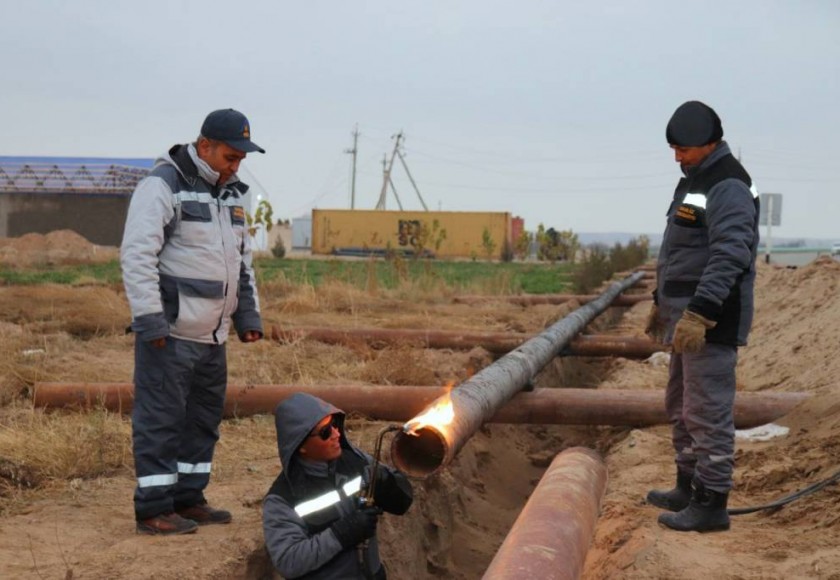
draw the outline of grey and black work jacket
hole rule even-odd
[[[199,158],[194,145],[175,145],[156,162],[152,172],[139,183],[131,198],[121,249],[121,263],[125,288],[132,315],[132,329],[143,342],[169,336],[202,343],[221,344],[227,340],[231,316],[240,338],[248,330],[262,331],[250,244],[242,198],[248,187],[234,176],[224,185],[217,187],[218,174]]]
[[[732,155],[726,142],[721,142],[698,166],[685,169],[667,213],[667,223],[657,263],[657,286],[655,297],[662,318],[667,328],[666,343],[672,341],[673,329],[685,308],[718,323],[705,334],[707,342],[736,346],[745,345],[753,318],[755,265],[758,240],[759,198],[749,174]]]
[[[286,579],[385,579],[385,572],[379,558],[377,539],[375,535],[362,547],[344,549],[330,527],[335,521],[357,509],[360,503],[360,495],[369,483],[372,458],[349,443],[344,433],[344,412],[308,394],[298,393],[278,405],[275,414],[279,453],[284,469],[272,485],[263,502],[263,524],[266,546],[275,569]],[[335,415],[341,434],[342,456],[330,462],[308,462],[300,459],[298,449],[319,421],[329,414]],[[411,485],[401,472],[380,464],[375,489],[375,504],[386,512],[401,515],[407,511],[413,500]]]

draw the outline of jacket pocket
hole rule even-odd
[[[172,330],[179,336],[196,339],[203,338],[208,338],[220,323],[224,301],[224,282],[216,281],[182,278],[177,278],[177,317]]]
[[[214,221],[213,211],[210,204],[196,201],[181,201],[179,234],[183,244],[192,247],[206,247],[212,245],[218,234],[218,228]]]
[[[167,322],[172,323],[178,318],[179,297],[178,296],[178,286],[176,280],[170,276],[161,274],[159,282],[161,298],[163,308],[164,316]]]
[[[196,201],[188,201],[190,200],[181,202],[181,220],[187,222],[210,222],[212,218],[209,204]]]
[[[699,225],[693,225],[687,226],[682,224],[680,219],[675,216],[670,228],[670,238],[669,243],[672,248],[678,248],[682,247],[695,248],[704,247],[708,246],[708,229]]]

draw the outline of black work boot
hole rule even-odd
[[[197,530],[198,525],[194,521],[182,518],[179,514],[172,513],[161,514],[144,520],[138,520],[136,523],[136,530],[138,534],[155,535],[173,535],[193,533]]]
[[[678,469],[675,488],[670,490],[653,490],[648,493],[646,499],[647,503],[666,510],[677,512],[686,508],[689,504],[692,493],[692,475],[684,472]]]
[[[688,507],[676,513],[663,513],[658,518],[659,523],[671,529],[679,531],[692,531],[703,532],[728,530],[730,526],[730,520],[727,509],[728,494],[706,489],[701,482],[694,481],[694,489]]]
[[[232,514],[228,511],[211,507],[205,500],[199,503],[188,507],[182,506],[176,507],[176,513],[182,517],[192,521],[199,525],[220,524],[224,524],[229,523],[232,519]]]

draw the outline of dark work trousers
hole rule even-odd
[[[676,462],[678,470],[691,474],[707,488],[722,493],[731,490],[734,465],[734,438],[735,434],[733,410],[736,387],[735,372],[737,357],[737,347],[717,344],[706,344],[699,353],[671,354],[669,380],[666,392],[666,409],[672,428],[672,439],[676,455]]]
[[[135,395],[132,417],[133,445],[137,483],[134,500],[136,519],[141,520],[204,501],[203,491],[209,481],[211,464],[223,410],[227,377],[225,345],[211,345],[167,337],[165,347],[159,349],[143,341],[135,341]]]

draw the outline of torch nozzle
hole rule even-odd
[[[381,450],[384,437],[387,433],[401,430],[402,426],[395,424],[391,424],[382,429],[379,434],[376,442],[373,457],[374,460],[371,472],[370,480],[368,488],[362,497],[363,505],[374,506],[374,495],[377,476],[379,465],[381,461]]]

